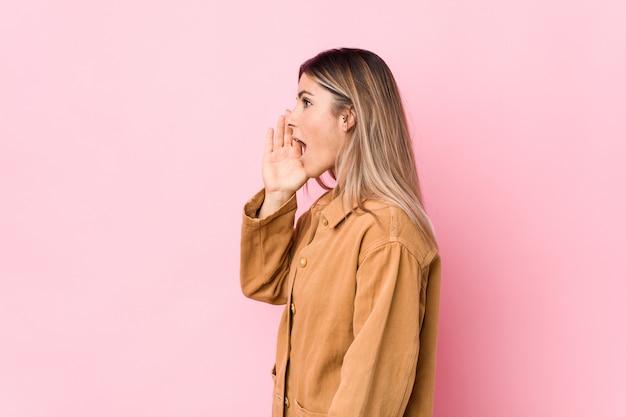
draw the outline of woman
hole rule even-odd
[[[273,416],[432,416],[440,276],[440,263],[432,227],[422,205],[417,175],[405,115],[394,78],[384,61],[371,52],[355,49],[339,49],[323,52],[301,65],[296,107],[279,118],[276,130],[268,129],[263,164],[264,189],[246,204],[243,218],[241,248],[241,284],[245,296],[272,304],[287,304],[279,326],[274,382]],[[327,171],[337,183],[299,218],[295,230],[296,193],[310,177],[318,180]]]

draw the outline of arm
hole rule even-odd
[[[275,132],[270,128],[267,132],[262,167],[264,189],[245,205],[242,225],[240,275],[242,290],[247,297],[274,304],[284,304],[287,300],[285,280],[289,270],[289,259],[296,208],[295,192],[308,180],[301,161],[302,150],[299,143],[293,141],[291,128],[286,126],[285,117],[289,112],[279,118]]]
[[[410,251],[399,242],[389,242],[372,250],[361,263],[357,272],[357,288],[355,299],[353,323],[354,339],[344,358],[341,374],[341,382],[333,400],[328,415],[332,417],[372,416],[381,417],[399,417],[403,415],[413,389],[420,349],[420,330],[424,316],[428,275],[428,266],[424,269]]]
[[[284,304],[287,300],[285,281],[289,271],[289,257],[292,241],[295,214],[297,206],[295,195],[276,211],[263,219],[256,218],[256,214],[263,203],[265,194],[262,190],[250,200],[244,208],[241,236],[240,269],[240,278],[242,290],[247,297],[274,304]]]

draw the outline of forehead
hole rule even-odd
[[[313,95],[319,97],[332,99],[332,95],[327,89],[323,87],[317,82],[305,73],[303,73],[299,80],[298,87],[298,95],[304,94],[308,94]]]
[[[298,82],[298,94],[303,91],[313,94],[318,94],[319,92],[324,90],[321,85],[310,77],[305,73],[303,73]]]

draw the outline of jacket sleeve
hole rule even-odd
[[[297,205],[295,196],[285,203],[281,208],[271,215],[263,219],[256,218],[256,214],[264,200],[264,190],[258,193],[245,205],[243,215],[241,237],[240,268],[240,280],[243,293],[249,298],[273,304],[285,304],[287,300],[286,278],[289,272],[290,252],[294,230],[294,222]]]
[[[340,384],[331,404],[329,417],[402,417],[413,389],[420,350],[420,329],[424,318],[428,277],[428,264],[424,268],[412,253],[398,241],[382,244],[366,254],[358,269],[353,322],[354,339],[344,358]]]

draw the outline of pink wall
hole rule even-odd
[[[356,46],[376,50],[394,70],[408,106],[429,210],[436,225],[445,263],[435,415],[439,417],[626,416],[625,234],[626,130],[626,8],[621,0],[397,1],[237,2],[116,0],[104,2],[24,0],[0,4],[0,415],[9,417],[212,416],[268,416],[271,399],[271,369],[279,309],[245,300],[238,288],[238,240],[241,204],[261,186],[260,160],[265,130],[294,99],[298,64],[318,51],[335,46]]]

